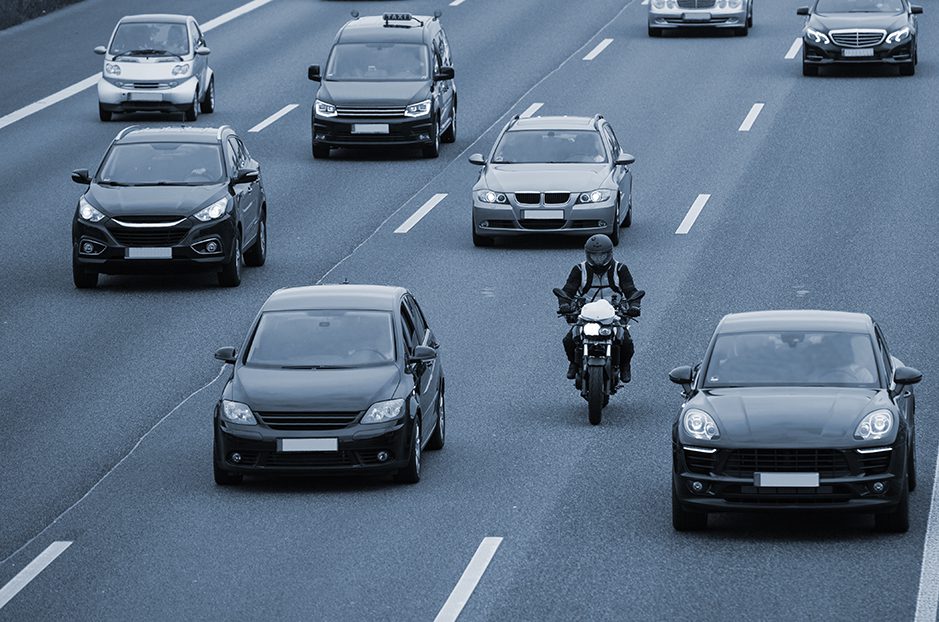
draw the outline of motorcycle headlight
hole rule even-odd
[[[249,406],[242,403],[229,400],[223,400],[221,414],[224,419],[230,422],[245,425],[256,425],[257,422]]]
[[[805,31],[805,36],[810,39],[816,43],[830,44],[831,42],[828,36],[824,33],[815,29],[807,27]]]
[[[600,324],[596,323],[586,323],[583,328],[583,335],[594,337],[600,335]]]
[[[898,43],[910,37],[911,31],[909,27],[904,27],[889,34],[885,40],[886,44],[891,44]]]
[[[217,219],[224,215],[226,211],[228,201],[227,197],[223,197],[223,198],[202,209],[193,216],[198,220],[204,222],[206,222]]]
[[[95,223],[105,218],[105,215],[98,210],[83,198],[81,196],[79,203],[79,217],[83,220],[93,223]]]
[[[188,74],[190,70],[190,64],[185,63],[183,64],[179,64],[175,66],[172,70],[172,75],[177,76]]]
[[[361,423],[365,424],[376,423],[381,423],[394,420],[400,417],[404,412],[404,399],[393,399],[376,403],[371,406],[363,417]]]
[[[105,63],[104,68],[105,66],[105,73],[109,75],[117,76],[121,76],[121,66],[117,63]]]
[[[431,110],[431,99],[426,100],[406,106],[405,113],[405,117],[419,117],[429,115]]]
[[[508,202],[507,196],[503,193],[500,193],[489,190],[481,190],[476,193],[477,199],[482,202],[493,204],[507,204]]]
[[[696,439],[703,440],[711,440],[720,437],[719,430],[713,418],[707,413],[701,410],[695,409],[689,409],[682,415],[684,431]]]
[[[582,204],[591,203],[597,203],[608,200],[611,196],[611,192],[607,190],[594,190],[594,191],[582,193],[578,196],[577,202]]]
[[[608,327],[601,327],[599,333],[602,336],[610,336],[612,333],[612,329]]]
[[[337,111],[336,106],[318,99],[315,101],[314,108],[316,115],[323,117],[333,117],[337,116]]]
[[[875,440],[884,438],[892,430],[893,424],[893,414],[888,410],[877,410],[865,416],[861,421],[856,430],[854,435],[856,439],[863,440]]]

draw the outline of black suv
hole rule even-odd
[[[143,128],[132,126],[121,131],[111,144],[94,178],[84,168],[72,172],[73,181],[90,186],[80,199],[72,222],[73,280],[77,288],[95,288],[99,273],[110,274],[138,273],[176,269],[217,272],[220,285],[233,287],[240,284],[242,262],[250,266],[263,266],[266,256],[266,197],[260,175],[260,165],[250,155],[241,139],[228,125],[217,128]]]
[[[358,147],[366,145],[421,145],[424,157],[438,157],[440,142],[453,143],[456,138],[457,98],[449,44],[439,20],[439,11],[433,17],[394,13],[359,18],[353,11],[354,19],[345,24],[336,36],[323,74],[319,65],[309,66],[308,79],[321,83],[312,110],[312,149],[314,158],[328,158],[332,147]]]

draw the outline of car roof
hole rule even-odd
[[[190,19],[195,19],[191,16],[178,14],[141,14],[135,15],[124,16],[118,23],[136,23],[165,22],[184,23]]]
[[[233,132],[229,126],[223,126],[218,128],[206,127],[173,126],[167,127],[150,127],[130,126],[117,135],[115,142],[122,143],[177,142],[218,143],[222,136]]]
[[[819,331],[871,333],[873,329],[873,321],[869,315],[861,313],[821,310],[769,310],[763,311],[728,314],[720,322],[716,331],[717,333],[771,331]]]
[[[337,43],[372,42],[386,42],[390,43],[403,42],[410,42],[419,43],[427,40],[429,25],[435,18],[429,16],[415,15],[411,16],[423,22],[423,28],[417,21],[401,22],[395,26],[385,26],[385,21],[382,15],[366,16],[351,20],[344,25],[337,38]],[[408,26],[402,26],[407,22]]]
[[[345,309],[395,311],[399,300],[408,291],[401,287],[374,285],[341,284],[337,285],[316,285],[281,289],[273,293],[263,305],[261,312],[309,309]]]
[[[510,131],[515,130],[594,130],[598,117],[570,116],[564,116],[540,116],[524,118],[519,119],[511,126]]]

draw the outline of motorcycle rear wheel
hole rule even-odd
[[[588,368],[588,408],[589,422],[593,425],[597,425],[601,423],[605,395],[604,388],[604,371],[603,367],[597,366]]]

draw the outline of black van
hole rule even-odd
[[[456,138],[457,97],[449,43],[440,22],[439,11],[433,16],[418,16],[405,13],[388,13],[381,16],[358,17],[357,12],[340,30],[333,44],[324,70],[318,65],[309,66],[308,79],[321,82],[312,110],[312,149],[314,158],[328,158],[331,148],[376,145],[420,145],[425,157],[438,157],[440,142],[453,143]]]

